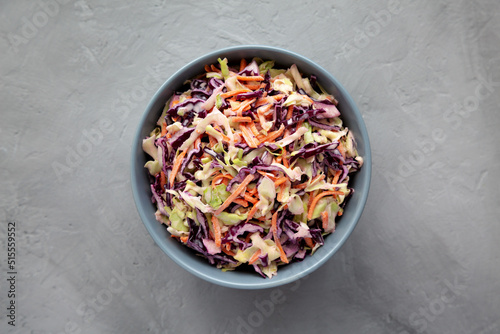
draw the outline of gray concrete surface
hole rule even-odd
[[[444,333],[489,334],[500,333],[500,227],[499,223],[500,135],[500,3],[495,0],[451,1],[246,1],[93,1],[3,1],[0,5],[0,178],[1,258],[0,333],[309,333]],[[361,221],[347,244],[328,263],[307,278],[285,287],[260,291],[239,291],[212,285],[189,274],[164,255],[154,243],[138,217],[131,194],[129,176],[130,147],[137,123],[153,93],[177,68],[208,51],[239,44],[263,44],[281,47],[303,54],[326,68],[346,86],[364,115],[372,143],[374,171],[371,192]],[[8,282],[8,223],[15,222],[15,280]],[[9,325],[10,301],[15,300],[15,327]],[[16,298],[7,297],[12,281]]]

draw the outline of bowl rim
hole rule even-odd
[[[317,63],[297,53],[278,47],[263,45],[254,45],[250,44],[227,47],[212,51],[200,56],[189,62],[174,73],[163,83],[150,100],[142,115],[132,142],[131,163],[131,185],[135,206],[144,225],[155,242],[166,255],[181,267],[196,276],[209,282],[222,286],[240,289],[262,289],[275,287],[290,283],[306,276],[315,271],[334,255],[345,243],[357,225],[365,207],[369,192],[371,180],[372,166],[371,148],[367,129],[362,116],[353,99],[341,83],[330,73]],[[290,264],[304,269],[298,269],[295,274],[280,278],[280,270],[277,275],[270,279],[265,279],[257,275],[256,276],[262,280],[255,283],[240,283],[229,279],[225,280],[208,275],[205,271],[185,263],[176,256],[172,252],[166,244],[164,238],[154,231],[150,223],[153,217],[149,217],[139,203],[142,190],[139,189],[137,172],[139,166],[137,156],[138,148],[142,149],[143,129],[150,114],[158,111],[153,109],[158,100],[162,98],[166,89],[189,69],[199,64],[206,63],[216,57],[228,53],[247,52],[251,50],[274,53],[278,55],[284,55],[295,59],[312,67],[319,72],[322,80],[331,82],[345,99],[350,108],[361,135],[365,151],[363,157],[364,163],[362,169],[356,173],[364,172],[364,177],[358,187],[364,189],[360,196],[357,207],[350,208],[354,213],[348,228],[338,241],[320,258],[314,260],[314,255],[307,258],[303,261]],[[206,262],[207,266],[215,267]],[[155,224],[159,222],[154,219]]]

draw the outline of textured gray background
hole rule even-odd
[[[0,139],[1,299],[0,332],[31,333],[381,333],[448,333],[487,334],[500,333],[499,182],[500,5],[498,0],[446,1],[360,1],[212,1],[93,1],[20,0],[0,3]],[[212,285],[187,273],[160,251],[140,221],[131,194],[129,176],[130,145],[140,117],[157,87],[181,66],[208,51],[239,44],[264,44],[286,48],[314,60],[343,82],[364,115],[373,149],[373,180],[367,206],[356,230],[341,251],[316,272],[295,284],[262,291],[240,291]],[[6,325],[6,224],[11,220],[17,223],[17,327]]]

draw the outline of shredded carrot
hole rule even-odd
[[[323,174],[319,175],[316,176],[316,177],[311,180],[310,185],[311,185],[324,179],[325,177],[325,175]]]
[[[160,185],[163,190],[166,184],[166,177],[163,171],[161,171],[160,174]]]
[[[212,216],[212,222],[214,233],[214,240],[217,247],[221,247],[221,229],[219,223],[219,222],[216,216]]]
[[[236,89],[238,90],[234,90],[224,93],[223,92],[220,96],[225,99],[231,97],[235,96],[239,94],[246,93],[250,92],[250,90],[246,89]]]
[[[244,207],[247,207],[248,205],[248,201],[245,200],[240,198],[237,198],[233,200],[233,202],[240,205]]]
[[[236,255],[232,250],[231,252],[231,247],[230,243],[225,243],[223,247],[221,247],[221,250],[226,254],[230,256],[234,256]]]
[[[319,191],[312,191],[314,192],[309,192],[308,204],[307,206],[308,208],[311,207],[313,200],[315,196],[315,194]]]
[[[172,187],[174,183],[176,175],[180,168],[187,151],[184,151],[180,153],[175,160],[172,169],[169,179],[170,185]]]
[[[288,110],[286,118],[288,120],[292,117],[293,113],[294,106],[292,105],[291,104],[288,108]]]
[[[255,214],[256,213],[258,209],[258,205],[260,201],[259,201],[255,203],[254,204],[254,205],[251,210],[248,211],[247,218],[246,222],[247,222],[252,219]]]
[[[201,139],[199,135],[195,140],[194,143],[194,148],[198,147],[201,143]]]
[[[251,195],[255,195],[258,191],[258,190],[255,186],[254,188],[250,188],[248,191],[249,194]]]
[[[274,182],[277,180],[276,176],[273,175],[275,174],[270,173],[257,170],[258,173],[269,178]]]
[[[337,171],[335,171],[334,176],[332,183],[335,184],[337,184],[339,180],[340,174],[341,176],[341,171],[339,170]]]
[[[271,109],[272,105],[273,104],[267,104],[260,106],[257,110],[258,115],[263,115]]]
[[[240,72],[244,70],[247,65],[247,62],[243,57],[240,62]]]
[[[248,263],[251,264],[255,263],[258,260],[261,253],[261,251],[259,248],[250,258]]]
[[[322,197],[330,195],[344,195],[344,193],[340,191],[326,191],[322,192],[316,196],[314,198],[309,206],[308,215],[308,219],[312,219],[313,212],[315,207],[317,203]]]
[[[279,101],[285,97],[287,95],[283,94],[279,94],[271,96],[274,100]]]
[[[328,224],[329,226],[328,222],[329,218],[328,213],[327,211],[324,211],[321,213],[322,223],[323,230],[327,230],[328,228]]]
[[[264,138],[265,139],[260,142],[271,142],[275,140],[277,138],[283,133],[284,129],[283,123],[280,127],[280,129],[270,133],[269,135]]]
[[[269,98],[264,97],[260,97],[256,102],[255,107],[259,107],[270,103]]]
[[[278,214],[277,210],[272,216],[272,223],[271,227],[275,243],[278,248],[280,252],[280,258],[282,262],[287,263],[289,262],[283,249],[280,241],[277,234],[277,212]]]
[[[240,116],[232,116],[234,117],[229,117],[229,120],[233,122],[251,122],[252,120],[252,118],[247,116],[244,117]]]
[[[283,148],[282,154],[281,157],[282,155],[283,165],[287,168],[291,167],[290,166],[288,159],[286,157],[287,153],[286,148]],[[287,137],[285,136],[284,136],[285,138]]]
[[[233,177],[229,174],[220,174],[216,176],[212,179],[212,189],[214,189],[216,187],[217,183],[217,181],[222,179],[225,178],[229,179],[230,181]]]
[[[209,65],[205,65],[204,68],[206,72],[211,72],[212,71]]]
[[[248,81],[249,82],[245,82],[241,83],[247,88],[253,91],[258,90],[260,87],[260,82]]]
[[[229,183],[229,179],[225,178],[223,179],[222,180],[222,184],[226,185],[226,187]]]
[[[240,104],[238,108],[236,109],[237,110],[233,109],[239,115],[237,116],[241,116],[241,113],[250,109],[252,104],[253,103],[257,100],[254,98],[255,99],[247,100],[246,100]]]
[[[166,135],[167,134],[166,123],[165,121],[162,122],[161,131],[161,135],[162,137]]]
[[[281,178],[277,178],[274,182],[274,184],[276,187],[286,182],[289,179],[286,177],[279,177]]]
[[[263,81],[264,79],[264,77],[260,76],[237,76],[237,80],[242,81]]]
[[[306,187],[310,184],[307,182],[305,182],[294,186],[295,189],[303,189],[308,188]]]
[[[338,212],[338,216],[342,216],[343,214],[343,210],[339,210]]]
[[[184,243],[187,243],[188,239],[188,236],[183,236],[181,238],[180,236],[180,240]]]
[[[247,201],[250,202],[255,205],[258,201],[259,200],[253,197],[253,196],[248,193],[244,193],[246,194],[243,194],[243,198]]]
[[[278,202],[283,202],[284,191],[286,187],[285,188],[285,184],[280,184],[279,187],[279,191],[277,197]]]
[[[342,143],[343,142],[339,142],[339,144],[337,148],[344,159],[346,158],[346,151]]]
[[[251,122],[249,125],[249,127],[254,136],[259,136],[260,134],[254,122]]]
[[[253,180],[254,176],[250,174],[243,180],[243,181],[232,193],[220,207],[215,211],[215,215],[218,215],[225,209],[239,196],[241,192],[243,192],[248,184]]]
[[[253,135],[250,130],[243,125],[240,125],[240,127],[243,137],[247,143],[249,147],[253,148],[257,148],[259,144],[256,139],[256,138],[253,137]]]
[[[213,72],[217,72],[220,73],[221,71],[212,64],[211,67],[211,68]]]
[[[306,245],[310,247],[310,248],[314,248],[315,244],[313,243],[312,238],[306,237],[304,239],[306,243]]]

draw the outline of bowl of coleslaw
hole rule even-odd
[[[245,45],[227,48],[209,53],[192,61],[180,69],[163,84],[151,100],[140,122],[133,144],[131,164],[131,185],[138,212],[147,230],[161,250],[181,267],[204,280],[227,287],[245,289],[268,288],[290,283],[313,272],[335,254],[350,236],[361,216],[368,194],[371,176],[371,153],[367,130],[359,110],[343,86],[327,71],[309,59],[287,50],[268,46]]]

